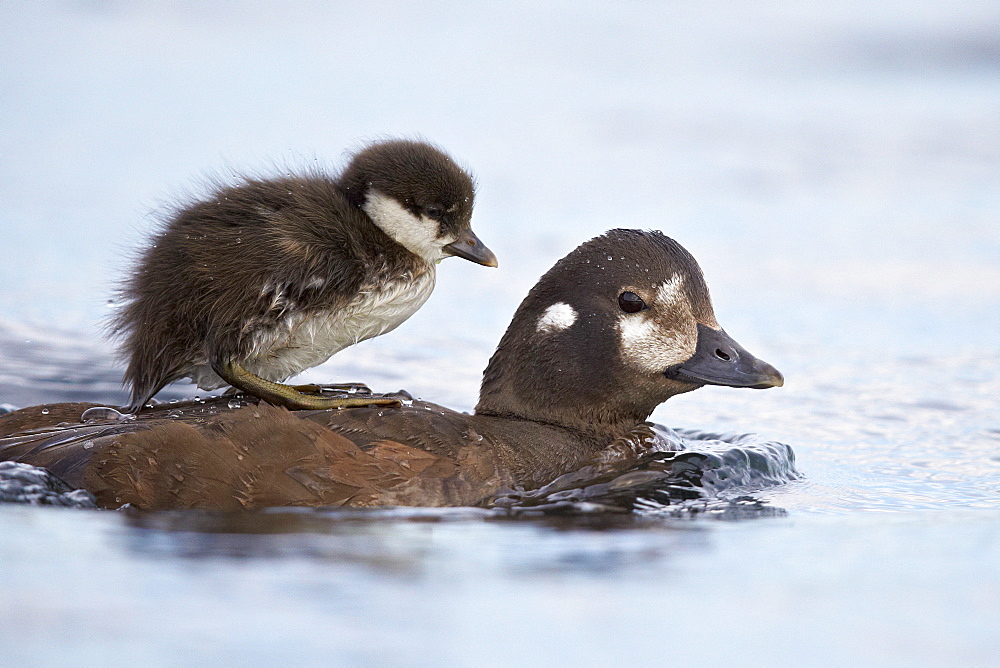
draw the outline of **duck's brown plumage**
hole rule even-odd
[[[482,505],[499,492],[517,486],[535,487],[589,462],[634,455],[653,434],[640,425],[618,443],[581,442],[578,435],[556,427],[463,414],[419,400],[398,409],[379,407],[326,411],[292,411],[262,403],[231,410],[228,398],[155,407],[132,420],[80,423],[81,414],[95,404],[56,404],[28,408],[0,417],[0,453],[0,459],[22,461],[48,469],[73,487],[91,491],[101,507],[116,508],[126,504],[148,510],[187,508],[240,510],[279,506]]]
[[[60,404],[25,409],[0,417],[0,458],[46,467],[71,485],[89,489],[103,507],[246,509],[287,505],[486,505],[493,496],[515,486],[532,489],[588,464],[631,458],[655,445],[655,438],[644,420],[659,402],[707,383],[757,387],[780,385],[781,377],[772,367],[754,358],[718,328],[698,265],[678,244],[658,233],[616,229],[581,246],[542,277],[518,310],[486,372],[476,414],[466,415],[430,403],[405,401],[401,408],[374,407],[294,412],[257,402],[232,409],[225,397],[202,403],[161,405],[130,419],[80,424],[86,404]],[[707,351],[701,339],[712,341]]]

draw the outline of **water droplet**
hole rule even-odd
[[[92,407],[83,412],[80,417],[80,423],[89,423],[107,421],[120,421],[127,417],[114,408],[108,407]]]
[[[609,261],[613,261],[613,257],[612,256],[608,256],[607,259]]]
[[[40,414],[47,415],[49,414],[49,410],[47,409],[42,409]]]
[[[94,442],[90,440],[83,442],[83,448],[86,449],[92,449],[94,446]]]
[[[238,409],[242,407],[242,402],[238,399],[231,399],[228,403],[228,407],[231,409]]]

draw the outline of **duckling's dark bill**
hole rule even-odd
[[[716,330],[699,323],[697,327],[698,337],[694,355],[683,363],[670,367],[664,374],[669,378],[699,384],[706,384],[757,389],[783,386],[783,376],[779,371],[769,364],[753,356],[723,330]]]
[[[498,262],[496,256],[471,230],[467,229],[461,232],[455,242],[445,246],[443,250],[455,256],[489,267],[498,267]]]

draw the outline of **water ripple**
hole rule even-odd
[[[764,440],[753,434],[724,434],[691,430],[672,430],[656,425],[656,436],[666,447],[643,456],[625,472],[592,466],[560,476],[550,483],[536,490],[511,492],[495,499],[492,505],[506,510],[513,515],[572,514],[603,512],[635,512],[682,517],[706,516],[730,519],[782,515],[783,511],[753,497],[749,493],[800,479],[793,452],[787,444]]]

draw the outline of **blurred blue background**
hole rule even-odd
[[[281,170],[318,163],[336,170],[350,148],[385,135],[423,136],[440,144],[476,173],[480,186],[474,225],[502,259],[496,273],[453,260],[443,267],[438,294],[404,331],[423,337],[450,328],[492,346],[516,304],[540,273],[579,242],[615,226],[660,228],[686,245],[704,264],[723,324],[740,317],[760,340],[879,346],[947,352],[995,343],[1000,320],[1000,178],[999,9],[995,2],[815,3],[622,2],[581,7],[576,3],[357,3],[97,2],[5,3],[0,10],[0,202],[2,317],[8,321],[42,323],[89,334],[155,213],[179,198],[198,195],[205,176]],[[456,310],[473,322],[455,323]]]

